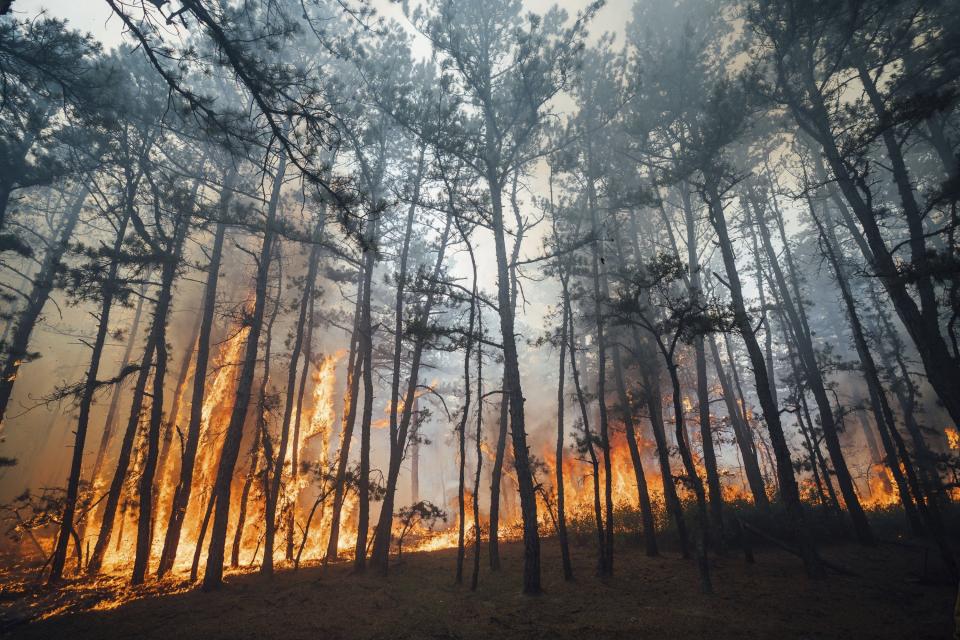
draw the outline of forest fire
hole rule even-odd
[[[0,1],[0,633],[33,637],[706,637],[943,637],[960,575],[960,188],[960,10],[945,0],[598,0],[578,0],[549,8],[531,0],[153,0],[41,6],[43,0]]]

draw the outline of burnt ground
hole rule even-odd
[[[7,626],[3,638],[94,639],[263,638],[329,640],[344,638],[712,638],[816,638],[914,639],[951,637],[956,586],[935,582],[920,548],[887,544],[869,550],[849,545],[824,548],[823,555],[857,575],[832,575],[824,581],[807,581],[797,558],[775,548],[755,549],[756,564],[750,565],[734,552],[712,562],[714,595],[700,595],[695,564],[670,553],[657,558],[644,557],[642,550],[622,543],[617,553],[615,577],[601,582],[594,574],[594,551],[588,547],[574,548],[576,582],[564,583],[559,568],[559,549],[554,541],[543,542],[544,594],[534,598],[519,594],[522,547],[506,543],[503,552],[504,571],[489,573],[484,552],[480,585],[476,594],[453,584],[455,550],[405,555],[386,580],[370,575],[353,575],[348,564],[280,572],[270,581],[255,574],[234,574],[221,591],[205,594],[182,583],[148,586],[138,592],[119,587],[122,581],[70,585],[64,596],[4,586],[0,594],[0,618]],[[49,618],[25,622],[27,610],[38,611],[45,606]],[[168,589],[180,589],[179,593],[161,594]]]

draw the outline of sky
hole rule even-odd
[[[32,17],[44,9],[52,16],[65,19],[75,28],[92,33],[108,49],[122,41],[122,26],[117,18],[112,16],[112,12],[108,4],[102,0],[14,0],[13,11],[23,17]],[[595,19],[592,33],[595,38],[606,31],[622,34],[624,28],[630,17],[632,0],[608,0]],[[528,10],[541,14],[554,4],[560,4],[572,15],[589,4],[589,0],[567,0],[557,3],[552,0],[526,0],[525,5]],[[400,4],[387,0],[372,0],[372,4],[381,15],[404,21]]]

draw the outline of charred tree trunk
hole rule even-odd
[[[761,216],[758,204],[753,202],[753,209],[757,216],[756,224],[766,252],[769,264],[779,290],[782,306],[790,324],[793,328],[793,337],[820,415],[824,437],[841,493],[852,522],[857,539],[862,544],[871,546],[877,544],[856,492],[840,443],[838,429],[806,321],[796,277],[795,269],[789,254],[785,262],[790,271],[793,289],[788,288],[787,280],[772,244],[770,232]]]
[[[593,183],[592,168],[587,169],[591,174],[586,177],[587,202],[594,240],[591,244],[591,272],[593,283],[594,311],[597,345],[597,392],[600,442],[603,455],[604,475],[604,505],[605,511],[603,556],[600,568],[601,575],[608,576],[613,574],[613,510],[612,487],[612,466],[606,394],[606,365],[607,359],[603,305],[608,297],[605,288],[606,273],[601,273],[601,264],[605,263],[601,243],[603,239],[598,218],[595,188]],[[590,144],[587,145],[588,167],[591,167],[590,154]]]
[[[501,380],[501,387],[500,406],[498,423],[497,444],[491,473],[490,496],[490,514],[488,550],[490,570],[496,571],[500,570],[499,536],[500,505],[503,465],[505,457],[509,423],[509,398],[506,392],[506,379],[505,374]]]
[[[710,405],[704,336],[699,334],[694,337],[694,346],[697,383],[698,415],[709,498],[711,525],[714,531],[714,544],[718,552],[722,550],[723,536],[723,499],[710,421]],[[683,207],[687,237],[687,259],[689,272],[688,277],[691,302],[695,305],[701,305],[702,295],[701,270],[699,262],[696,222],[690,196],[689,186],[685,182],[681,186],[681,199]]]
[[[498,152],[493,147],[494,141],[488,136],[488,168],[486,179],[490,191],[492,210],[492,223],[497,266],[498,302],[504,361],[505,392],[509,402],[510,428],[520,496],[524,544],[523,589],[524,594],[538,594],[540,590],[540,546],[535,488],[530,467],[525,425],[524,399],[521,382],[514,324],[515,306],[511,298],[510,265],[506,251],[501,178],[496,169],[499,165]],[[486,114],[489,131],[497,129],[489,110]]]
[[[91,408],[98,385],[97,377],[109,328],[110,315],[118,287],[119,260],[115,258],[111,262],[102,286],[100,310],[96,335],[92,343],[91,359],[84,381],[79,403],[79,412],[70,470],[68,477],[64,510],[51,563],[49,582],[56,583],[61,579],[66,561],[68,547],[72,530],[82,470],[83,456]],[[123,213],[119,222],[111,252],[115,256],[119,255],[134,206],[134,201],[140,176],[133,177],[129,168],[126,172],[126,189]]]
[[[131,581],[133,585],[141,584],[145,579],[149,566],[152,539],[154,478],[158,461],[163,412],[163,402],[167,365],[167,324],[173,293],[173,286],[180,264],[183,246],[191,217],[191,213],[182,213],[176,222],[172,237],[167,245],[165,260],[162,266],[160,288],[154,314],[152,333],[156,352],[156,363],[153,380],[150,419],[146,439],[147,449],[144,466],[139,483],[139,514],[135,556]]]
[[[261,490],[265,503],[271,490],[271,468],[273,460],[273,446],[267,421],[268,407],[267,390],[271,376],[273,327],[282,307],[282,274],[278,274],[277,283],[277,292],[272,310],[266,324],[263,342],[263,367],[257,395],[256,412],[256,431],[251,443],[251,465],[242,490],[232,552],[235,550],[237,554],[237,564],[239,564],[239,549],[241,545],[246,518],[249,495],[249,488],[258,474],[256,468],[260,455],[260,450],[263,449],[264,466],[259,476],[262,484]],[[258,553],[263,536],[261,535],[257,545]],[[255,561],[256,554],[251,562]]]
[[[929,449],[916,417],[916,403],[917,391],[910,378],[910,374],[904,355],[904,346],[897,331],[890,321],[876,294],[872,291],[874,304],[879,320],[878,329],[878,340],[880,344],[889,343],[891,348],[889,352],[880,349],[881,362],[894,381],[893,390],[898,400],[904,422],[913,444],[915,464],[919,471],[921,489],[928,503],[942,500],[944,493],[940,483],[940,478],[934,464],[933,454]],[[891,435],[902,457],[909,457],[905,443],[898,429],[891,429]],[[894,362],[891,362],[889,353],[892,353]]]
[[[192,391],[189,423],[181,457],[179,480],[173,497],[157,574],[160,578],[173,567],[176,559],[184,519],[191,496],[193,477],[202,423],[203,405],[210,354],[210,347],[223,247],[226,230],[224,219],[228,212],[236,170],[231,167],[225,179],[219,205],[220,222],[216,226],[206,280]]]
[[[763,510],[768,509],[769,503],[763,477],[757,457],[756,448],[750,428],[744,419],[730,381],[723,366],[715,339],[711,336],[709,340],[718,380],[720,382],[725,404],[734,432],[744,469],[744,473],[755,505]]]
[[[660,370],[656,363],[656,355],[645,348],[636,334],[634,340],[638,353],[644,354],[644,361],[649,365],[641,368],[645,397],[657,451],[663,486],[665,507],[669,515],[673,518],[677,531],[682,557],[689,558],[689,538],[681,504],[674,483],[663,416],[662,397],[660,382]]]
[[[697,561],[702,593],[712,593],[712,587],[706,554],[710,543],[709,518],[705,492],[702,480],[699,476],[688,444],[683,407],[683,399],[678,369],[675,358],[675,349],[679,333],[669,346],[664,343],[661,336],[653,335],[661,352],[671,381],[675,426],[675,434],[677,445],[686,474],[686,483],[694,493],[697,505],[700,534],[697,544]]]
[[[337,470],[334,485],[334,497],[332,506],[331,529],[324,561],[336,560],[338,555],[340,523],[345,491],[345,480],[351,443],[356,420],[356,410],[360,379],[359,373],[362,367],[362,352],[359,348],[361,312],[365,279],[365,268],[358,269],[357,300],[355,306],[352,334],[350,341],[350,351],[348,357],[347,386],[344,404],[340,450],[338,456]]]
[[[723,204],[715,184],[711,182],[707,187],[707,201],[710,211],[711,221],[717,233],[732,300],[735,322],[746,345],[754,371],[757,392],[776,458],[781,498],[786,506],[792,525],[797,534],[801,554],[807,574],[811,577],[822,577],[824,572],[804,516],[799,490],[793,470],[791,455],[780,419],[779,409],[770,392],[769,378],[763,353],[757,340],[743,297],[741,284],[732,243],[728,234]]]
[[[255,438],[251,446],[249,468],[241,491],[237,522],[232,543],[230,564],[231,568],[239,568],[239,559],[250,494],[254,480],[257,476],[257,470],[260,460],[260,438]]]
[[[656,531],[645,471],[637,442],[637,432],[634,416],[633,399],[628,395],[619,343],[614,341],[611,346],[611,354],[618,397],[624,422],[625,434],[637,485],[638,500],[643,528],[643,536],[646,554],[651,557],[659,554],[656,536]],[[614,240],[619,262],[625,269],[626,263],[623,248],[618,233]],[[609,285],[604,281],[604,291],[608,292]]]
[[[100,572],[111,538],[116,514],[123,492],[123,485],[126,479],[140,422],[147,385],[153,362],[156,344],[152,332],[146,344],[137,379],[133,392],[129,417],[119,453],[114,474],[103,510],[100,529],[93,553],[88,559],[87,571],[90,576]]]
[[[937,545],[945,565],[955,578],[959,572],[957,559],[944,531],[938,506],[935,501],[926,502],[915,470],[904,445],[898,450],[891,434],[897,431],[895,418],[879,376],[878,368],[867,343],[864,330],[858,314],[843,262],[838,241],[830,224],[823,224],[817,216],[812,202],[808,201],[810,212],[820,232],[824,248],[835,274],[846,308],[855,344],[867,384],[884,452],[884,460],[893,477],[908,520],[916,533],[920,533],[923,528],[920,523],[920,517]]]
[[[195,353],[203,314],[199,314],[195,320],[178,374],[171,408],[164,425],[157,467],[158,475],[156,488],[154,492],[154,505],[153,509],[154,519],[158,516],[156,503],[162,496],[161,491],[165,483],[169,454],[173,439],[174,432],[180,433],[180,429],[177,423],[180,409],[183,403],[183,397],[185,393],[191,370],[191,363],[195,361]],[[169,474],[174,472],[170,469]]]
[[[391,446],[391,453],[383,502],[374,539],[372,558],[380,572],[385,575],[388,569],[390,537],[392,526],[394,500],[402,463],[409,440],[410,430],[416,398],[423,353],[427,345],[430,330],[428,326],[437,297],[437,289],[432,289],[426,296],[426,300],[418,306],[413,324],[421,328],[414,339],[409,376],[395,442]],[[453,215],[453,203],[447,216],[445,226],[439,240],[438,249],[430,280],[432,288],[440,280],[446,250],[449,239]]]
[[[585,395],[581,386],[576,356],[576,333],[573,318],[572,308],[566,278],[562,277],[564,311],[566,315],[567,320],[571,373],[581,414],[584,437],[583,447],[588,454],[592,472],[593,494],[593,505],[597,536],[597,567],[600,572],[606,556],[602,506],[601,502],[599,461],[594,446],[594,437],[591,430]]]
[[[17,316],[12,338],[6,350],[4,366],[0,378],[0,425],[5,414],[20,367],[27,360],[29,343],[34,328],[52,292],[61,260],[65,254],[89,192],[86,187],[81,187],[68,206],[52,241],[46,251],[24,307]]]
[[[292,421],[298,368],[303,345],[311,294],[316,278],[320,246],[315,236],[308,260],[307,272],[303,291],[301,296],[299,314],[294,332],[294,338],[287,378],[285,400],[277,457],[273,467],[270,489],[266,497],[266,512],[264,543],[264,554],[260,572],[265,575],[271,575],[273,571],[273,558],[276,515],[286,455],[289,444],[291,421]],[[309,367],[309,362],[305,360],[304,367]],[[291,475],[296,476],[295,470],[291,469]]]
[[[622,409],[625,428],[625,434],[637,485],[638,499],[643,527],[643,534],[646,555],[651,557],[659,555],[658,549],[655,525],[646,477],[637,441],[637,431],[635,427],[632,401],[627,391],[624,377],[620,351],[618,345],[613,345],[611,349],[615,378],[619,400]]]
[[[458,495],[459,524],[455,583],[462,584],[463,577],[463,568],[465,556],[465,468],[466,444],[466,428],[468,423],[471,399],[470,365],[476,325],[476,309],[477,283],[476,268],[471,247],[470,252],[473,268],[473,285],[471,297],[470,313],[464,348],[464,397],[461,417],[457,428],[459,452],[459,472]],[[482,396],[478,391],[478,413],[482,415]],[[478,499],[475,491],[473,498],[474,506]],[[472,589],[476,584],[476,574],[472,580]],[[461,230],[465,241],[469,242]],[[478,465],[482,463],[478,457]]]
[[[90,476],[91,482],[97,482],[112,437],[124,384],[119,382],[111,395],[111,399],[94,463]],[[124,370],[129,364],[138,333],[146,290],[146,285],[142,285],[138,298],[137,303],[130,327],[126,345],[120,366],[120,371]]]
[[[877,427],[884,449],[883,460],[893,476],[907,518],[916,534],[922,529],[916,505],[913,501],[904,470],[913,475],[913,466],[909,459],[902,461],[902,467],[888,429],[896,428],[895,420],[880,379],[876,365],[868,346],[849,283],[846,270],[839,252],[839,245],[833,229],[823,224],[817,216],[812,201],[808,201],[809,210],[820,232],[822,248],[832,268],[843,299],[855,345],[867,385]],[[917,501],[923,501],[917,485]],[[870,437],[869,425],[865,426]]]
[[[224,438],[223,449],[214,485],[213,498],[216,502],[207,561],[203,583],[204,589],[215,589],[221,585],[224,566],[224,556],[229,515],[232,479],[243,435],[243,429],[251,394],[263,321],[272,251],[275,234],[274,227],[281,189],[286,167],[286,155],[281,155],[274,179],[272,192],[265,221],[264,239],[258,261],[256,278],[254,307],[248,321],[250,329],[230,420]]]
[[[565,580],[569,581],[573,579],[573,573],[570,555],[565,512],[564,461],[564,422],[565,396],[564,392],[565,382],[565,362],[567,354],[567,339],[569,331],[567,303],[565,298],[563,304],[561,325],[557,401],[557,426],[555,476],[557,499],[557,525],[558,537],[561,549],[562,566]],[[478,372],[481,363],[478,358]],[[479,460],[479,444],[478,446],[478,462]]]
[[[506,370],[503,374],[498,437],[491,477],[489,552],[489,562],[492,571],[500,570],[499,537],[500,503],[503,484],[503,466],[505,457],[510,411],[510,399],[506,393],[507,385]],[[517,202],[517,191],[518,179],[515,173],[512,183],[511,200],[517,226],[510,256],[509,269],[510,281],[509,285],[512,308],[515,309],[518,295],[518,288],[516,264],[520,254],[522,239],[525,231]]]
[[[361,359],[361,373],[363,382],[364,404],[361,418],[360,457],[358,485],[359,500],[358,509],[358,525],[355,549],[354,567],[356,571],[363,571],[366,567],[367,543],[369,520],[370,485],[369,481],[370,467],[370,436],[374,395],[372,369],[373,331],[370,306],[371,302],[372,277],[376,259],[373,241],[377,236],[375,221],[374,228],[364,252],[364,280],[362,290],[362,298],[358,349]]]
[[[824,99],[812,73],[808,71],[803,75],[803,88],[812,104],[808,109],[792,101],[789,105],[801,127],[819,143],[842,194],[862,227],[866,242],[860,245],[866,259],[885,287],[895,308],[917,349],[932,387],[955,422],[960,423],[960,364],[952,355],[940,331],[939,309],[930,280],[930,270],[926,269],[918,281],[919,306],[912,295],[892,253],[886,244],[878,222],[879,218],[870,200],[861,193],[856,179],[848,167],[832,133]],[[912,260],[921,272],[926,264],[925,239],[922,216],[908,205],[910,201],[904,200],[905,212],[909,230]],[[909,184],[901,185],[898,178],[898,189],[909,188]],[[840,212],[849,216],[845,209]]]
[[[471,591],[477,590],[480,568],[480,558],[482,539],[482,534],[480,522],[480,513],[479,498],[483,457],[482,447],[483,439],[482,431],[483,423],[483,378],[482,374],[483,348],[482,309],[476,305],[476,263],[471,246],[469,250],[474,273],[474,294],[471,300],[471,313],[477,315],[477,394],[476,449],[476,455],[477,465],[475,473],[473,490],[474,552],[473,567],[471,579]]]

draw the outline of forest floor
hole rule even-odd
[[[356,576],[346,564],[281,571],[270,581],[254,573],[229,575],[222,590],[206,594],[183,582],[168,582],[131,590],[119,580],[69,583],[60,597],[36,588],[0,586],[0,636],[6,638],[81,639],[277,638],[283,640],[430,638],[711,638],[816,639],[827,638],[914,639],[951,638],[956,587],[933,579],[919,548],[887,544],[869,550],[848,544],[823,548],[823,555],[856,575],[832,575],[824,581],[807,581],[797,558],[777,549],[757,548],[752,566],[734,552],[711,562],[714,595],[701,595],[695,563],[672,553],[649,559],[640,548],[621,544],[616,557],[615,577],[602,581],[594,575],[595,554],[589,546],[572,549],[576,582],[564,583],[560,570],[559,547],[549,539],[543,544],[544,594],[533,598],[520,595],[521,544],[503,545],[503,571],[493,575],[487,569],[485,549],[477,593],[453,584],[455,549],[405,555],[385,580],[370,574]],[[472,559],[468,554],[467,583]]]

